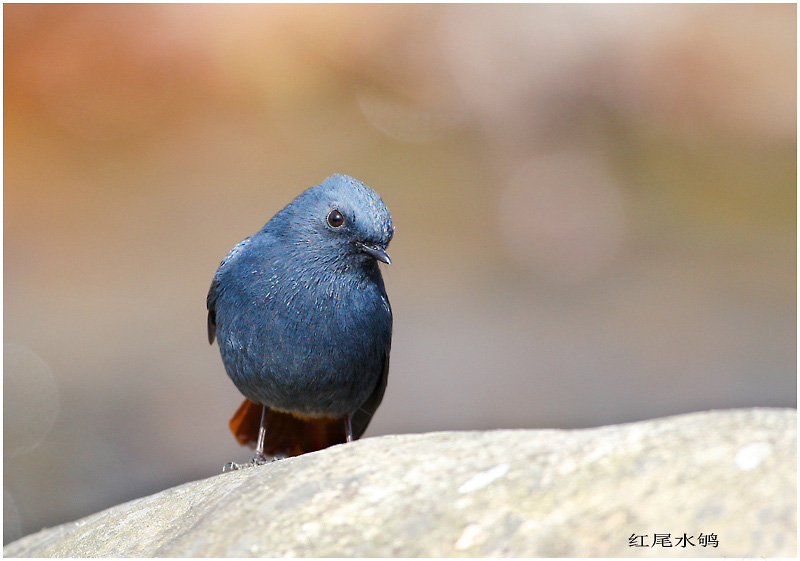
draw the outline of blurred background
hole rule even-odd
[[[395,315],[389,390],[366,435],[472,429],[589,427],[717,408],[796,405],[796,5],[5,5],[4,14],[4,541],[190,480],[218,474],[224,462],[249,460],[226,426],[242,398],[224,373],[217,347],[207,343],[205,298],[214,270],[233,245],[254,232],[296,195],[334,173],[352,174],[382,194],[397,228],[384,276]]]

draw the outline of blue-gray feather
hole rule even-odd
[[[376,259],[361,250],[359,244],[385,249],[393,235],[391,217],[381,198],[364,184],[348,176],[334,175],[318,186],[306,190],[273,217],[260,231],[236,245],[218,268],[207,297],[209,341],[218,340],[225,369],[237,388],[249,399],[277,410],[317,417],[353,417],[354,433],[360,437],[382,398],[387,378],[393,316]],[[333,228],[326,222],[330,210],[336,209],[346,218],[341,228]]]

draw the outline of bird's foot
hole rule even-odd
[[[273,456],[267,456],[260,453],[257,453],[249,462],[238,464],[240,463],[229,462],[224,465],[222,469],[223,473],[245,469],[269,463],[286,458],[288,456],[281,454],[277,454]]]

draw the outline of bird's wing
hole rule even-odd
[[[381,294],[389,315],[389,337],[384,349],[382,370],[378,382],[370,395],[351,417],[351,423],[354,439],[360,438],[366,430],[375,412],[381,403],[387,386],[391,345],[391,325],[393,322],[393,316],[391,306],[383,282],[382,277],[378,276],[377,280],[379,285]]]
[[[386,389],[388,378],[390,349],[391,342],[385,348],[383,367],[378,383],[368,398],[358,409],[353,415],[351,419],[354,440],[360,438],[366,430],[374,414],[382,400]]]
[[[221,278],[227,265],[239,255],[241,254],[242,249],[249,244],[251,237],[248,237],[234,247],[220,264],[213,278],[207,297],[207,303],[208,314],[207,321],[208,339],[210,344],[213,344],[216,334],[216,307],[219,295],[222,289],[221,284]]]
[[[212,282],[207,297],[207,307],[208,311],[207,324],[209,344],[213,344],[216,334],[216,305],[218,294],[219,280],[216,274]]]

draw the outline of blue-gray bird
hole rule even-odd
[[[345,175],[336,175],[305,191],[274,216],[260,231],[236,245],[221,263],[214,277],[207,298],[209,343],[217,339],[226,372],[246,399],[229,424],[239,443],[257,448],[254,463],[264,462],[268,456],[301,454],[359,438],[364,432],[383,397],[387,382],[392,329],[392,312],[377,261],[391,264],[386,249],[394,234],[389,211],[378,194],[358,180]]]

